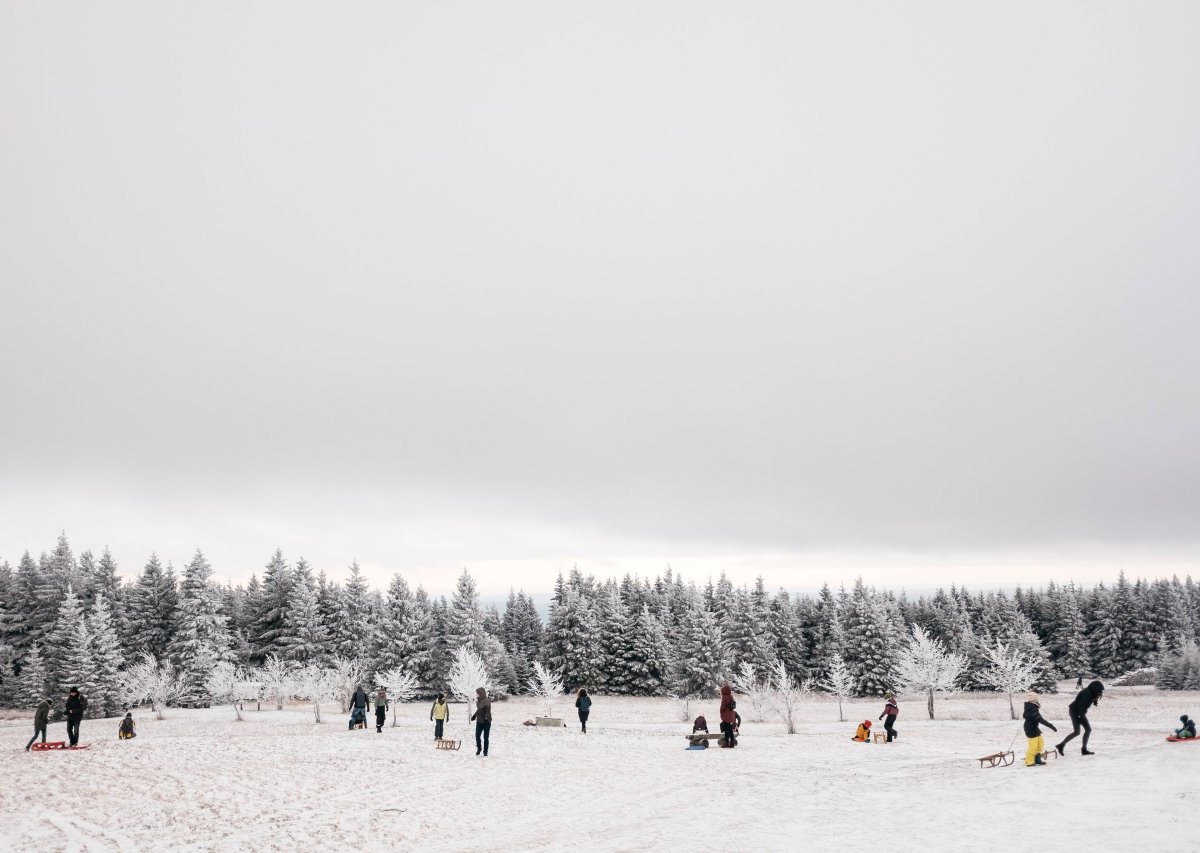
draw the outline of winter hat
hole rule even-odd
[[[1040,696],[1035,692],[1030,692],[1026,693],[1025,697],[1025,701],[1036,705],[1040,705]]]
[[[873,723],[869,720],[864,720],[863,726],[864,725],[867,729],[871,728],[872,724]]]

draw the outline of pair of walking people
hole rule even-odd
[[[86,697],[81,694],[77,687],[71,687],[65,704],[65,708],[69,746],[74,747],[78,745],[80,734],[80,725],[88,704]],[[34,721],[35,731],[26,747],[27,752],[40,735],[42,743],[46,743],[49,718],[53,705],[53,700],[47,697],[40,702],[35,711],[35,717]]]

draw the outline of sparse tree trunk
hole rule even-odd
[[[235,711],[236,721],[244,721],[241,711],[240,704],[236,701],[232,703]]]
[[[928,690],[927,703],[928,713],[931,720],[935,719],[934,706],[934,692],[932,688]]]
[[[842,698],[841,694],[838,694],[837,699],[838,699],[839,717],[839,722],[845,722],[843,710]]]
[[[1010,691],[1008,694],[1010,709],[1011,720],[1016,720],[1017,718],[1013,701],[1013,695]]]
[[[321,718],[320,709],[320,704],[319,700],[314,700],[313,704],[315,721],[318,724],[322,722]]]

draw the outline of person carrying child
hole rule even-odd
[[[136,737],[134,720],[131,712],[127,712],[119,725],[118,736],[120,740],[131,739]]]
[[[894,723],[898,714],[898,706],[896,698],[894,694],[888,694],[885,699],[885,708],[879,719],[884,719],[884,728],[887,734],[887,743],[891,742],[899,735],[894,728]]]
[[[443,736],[445,723],[448,722],[448,706],[443,693],[439,693],[431,708],[430,715],[430,720],[435,722],[435,729],[434,736],[435,740],[442,740]]]
[[[720,719],[720,727],[722,735],[721,746],[729,748],[735,747],[737,742],[735,737],[736,703],[732,695],[732,688],[728,683],[721,687],[721,700],[719,709]]]
[[[385,722],[388,708],[388,699],[385,687],[381,686],[378,689],[374,699],[375,718],[377,733],[382,733],[382,729]]]
[[[1190,739],[1196,737],[1196,726],[1195,721],[1191,719],[1185,714],[1179,718],[1183,726],[1175,731],[1175,737],[1181,739]]]
[[[872,724],[870,720],[865,720],[857,726],[855,735],[852,737],[852,741],[870,743],[870,731]]]
[[[1039,725],[1044,725],[1057,733],[1056,727],[1041,716],[1040,711],[1040,696],[1035,692],[1030,692],[1026,694],[1023,713],[1023,722],[1024,732],[1027,738],[1027,748],[1025,763],[1027,767],[1045,764],[1043,754],[1045,750],[1044,741]]]

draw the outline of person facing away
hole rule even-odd
[[[122,720],[119,726],[118,735],[119,739],[131,739],[136,737],[134,720],[131,712],[128,712]]]
[[[1027,749],[1025,763],[1027,767],[1045,764],[1043,754],[1045,749],[1043,737],[1039,726],[1043,725],[1057,732],[1056,727],[1041,716],[1040,711],[1040,696],[1035,692],[1030,692],[1026,694],[1023,712],[1023,722],[1024,732],[1027,738]]]
[[[736,747],[736,740],[734,734],[736,716],[735,712],[736,703],[732,695],[732,687],[728,684],[724,684],[721,689],[721,699],[719,708],[721,739],[722,745],[726,747]]]
[[[440,740],[443,738],[445,722],[448,722],[449,712],[444,693],[439,693],[436,698],[431,708],[430,715],[430,720],[435,722],[435,727],[434,736],[435,740]]]
[[[49,715],[53,704],[51,699],[47,697],[42,699],[35,710],[34,724],[35,730],[25,749],[29,751],[40,734],[42,743],[45,743],[47,739],[47,730],[49,719]]]
[[[1175,730],[1175,737],[1182,739],[1196,738],[1196,726],[1195,721],[1191,719],[1185,714],[1180,717],[1182,725],[1179,729]]]
[[[77,687],[71,687],[65,705],[67,721],[67,729],[70,746],[76,746],[79,740],[80,732],[80,723],[87,708],[88,704],[86,697],[81,694]]]
[[[692,734],[694,734],[701,731],[707,734],[709,732],[706,719],[702,714],[694,719]]]
[[[581,724],[583,734],[587,734],[587,722],[589,715],[592,701],[585,688],[580,687],[575,704]]]
[[[889,743],[899,736],[894,727],[894,723],[898,715],[898,706],[896,698],[894,694],[888,694],[885,699],[885,708],[879,719],[884,719],[884,728],[887,734],[886,739]]]
[[[865,720],[857,726],[855,735],[852,738],[853,741],[862,742],[869,742],[870,738],[870,731],[872,724],[870,720]]]
[[[375,718],[377,733],[381,733],[385,722],[388,708],[388,700],[386,688],[382,686],[378,688],[374,701]]]
[[[1083,734],[1081,754],[1085,756],[1095,754],[1088,749],[1091,727],[1087,717],[1088,711],[1092,706],[1097,705],[1104,692],[1104,686],[1099,680],[1094,680],[1081,690],[1068,707],[1069,714],[1073,729],[1072,733],[1068,735],[1055,747],[1059,754],[1063,756],[1066,744],[1079,735],[1082,728]]]
[[[490,734],[490,729],[492,721],[491,704],[484,687],[479,687],[476,691],[476,700],[477,710],[471,715],[470,720],[476,722],[475,735],[478,755],[482,754],[485,758],[488,754]]]

